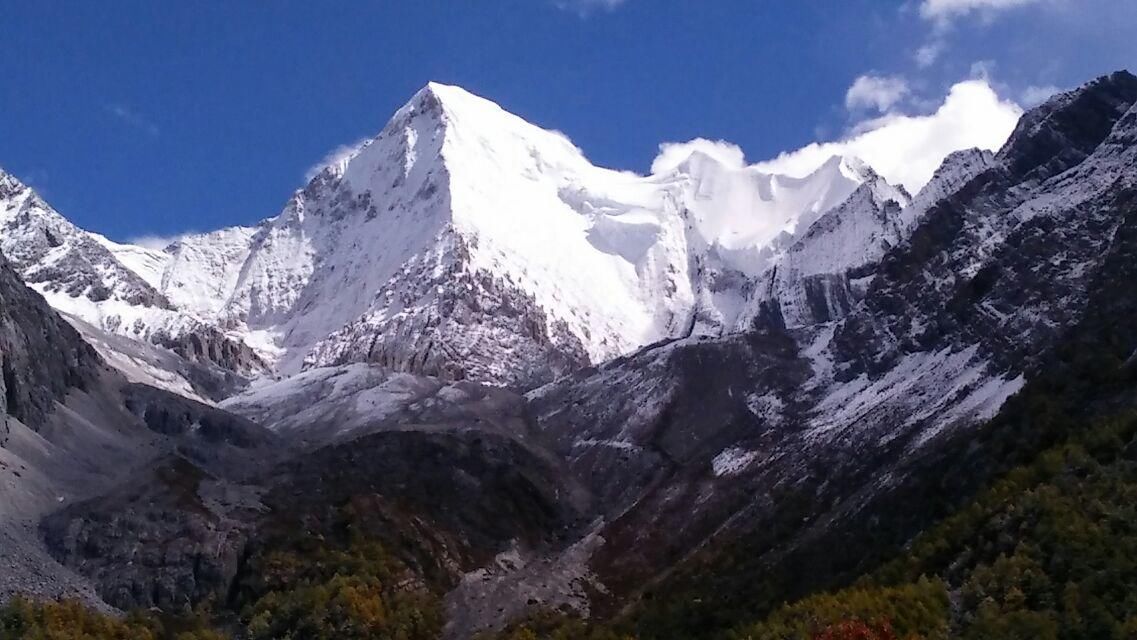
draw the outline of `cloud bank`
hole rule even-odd
[[[675,168],[694,153],[699,152],[714,158],[726,166],[733,168],[740,169],[745,166],[745,155],[739,146],[722,140],[715,141],[702,138],[697,138],[686,142],[668,142],[659,145],[659,153],[654,160],[651,166],[651,174],[658,174],[666,172]]]
[[[1031,107],[1036,106],[1044,102],[1055,94],[1060,93],[1062,89],[1053,85],[1038,86],[1032,85],[1023,90],[1021,97],[1022,104],[1026,107]]]
[[[907,82],[902,78],[895,76],[886,77],[869,75],[862,75],[856,79],[847,91],[845,98],[846,109],[857,110],[873,108],[882,113],[887,111],[909,94],[909,88]]]
[[[1000,99],[986,79],[972,79],[953,85],[943,102],[933,113],[926,115],[889,115],[862,123],[853,129],[856,133],[844,140],[811,144],[755,166],[764,171],[799,176],[807,175],[834,155],[853,155],[865,161],[890,182],[900,184],[915,194],[928,181],[947,155],[956,150],[976,147],[991,150],[1000,148],[1012,131],[1023,111],[1015,102]]]

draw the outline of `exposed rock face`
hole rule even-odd
[[[209,365],[240,375],[250,376],[269,372],[269,367],[253,349],[244,343],[230,338],[214,327],[206,325],[202,325],[194,329],[177,334],[158,333],[151,337],[151,342],[172,351],[191,363]]]
[[[68,321],[92,347],[130,382],[146,384],[172,392],[191,399],[216,402],[228,397],[248,386],[258,361],[255,357],[247,358],[247,353],[234,341],[200,343],[196,340],[188,342],[192,347],[185,352],[193,354],[194,345],[201,344],[208,357],[192,359],[184,357],[165,347],[104,331],[75,317],[68,317]],[[226,345],[238,345],[235,354]],[[211,362],[210,357],[218,357],[220,362]],[[208,356],[211,351],[221,356]],[[245,376],[237,371],[246,371]]]
[[[42,530],[52,553],[61,563],[90,578],[106,601],[120,608],[152,607],[176,611],[211,597],[223,602],[243,578],[241,560],[252,548],[283,531],[303,530],[333,535],[342,510],[348,506],[369,535],[379,540],[431,585],[442,589],[454,587],[465,573],[490,562],[496,555],[517,548],[535,550],[560,549],[582,529],[579,492],[558,461],[534,441],[524,418],[524,403],[516,394],[467,383],[447,386],[435,379],[421,379],[390,413],[358,424],[338,438],[325,429],[326,441],[314,441],[312,431],[281,429],[290,439],[285,443],[244,418],[139,385],[125,389],[126,404],[149,428],[170,439],[176,455],[160,459],[107,495],[63,509],[43,521]],[[329,399],[350,406],[367,396],[351,395]],[[385,378],[361,377],[363,394]],[[253,413],[254,404],[236,405]],[[329,396],[308,399],[318,405]]]
[[[103,371],[104,366],[94,350],[83,341],[76,332],[56,314],[38,294],[26,288],[5,258],[0,254],[0,388],[0,410],[34,428],[42,425],[46,417],[71,389],[87,389]]]
[[[151,460],[173,448],[212,467],[233,468],[233,456],[228,450],[254,437],[258,427],[203,405],[191,405],[168,393],[144,387],[130,388],[39,294],[26,287],[6,260],[0,255],[0,357],[3,422],[0,455],[0,538],[4,577],[0,582],[0,599],[19,591],[44,597],[94,598],[85,581],[53,561],[36,537],[35,522],[46,512],[110,490],[136,469],[150,470]],[[140,519],[122,528],[93,526],[87,530],[100,532],[80,537],[86,556],[99,557],[114,546],[107,540],[146,539],[144,532],[162,528],[155,520]],[[162,556],[161,547],[132,546],[118,550],[121,559],[143,547],[153,558]],[[218,436],[235,422],[244,424],[243,440]],[[152,487],[151,482],[125,486]],[[100,581],[97,570],[87,575]]]
[[[864,295],[875,266],[884,255],[906,237],[901,225],[902,209],[910,204],[910,198],[903,190],[890,188],[877,182],[870,182],[861,186],[840,206],[824,215],[787,249],[761,279],[749,304],[752,309],[746,320],[790,328],[815,325],[838,320],[846,316]]]
[[[219,455],[223,446],[244,450],[267,448],[276,443],[275,435],[253,422],[228,412],[144,385],[132,384],[122,388],[124,406],[152,431],[175,439],[182,453],[199,444],[209,449],[215,459]],[[204,460],[204,465],[213,467],[214,460]],[[240,471],[233,471],[225,475],[236,475]]]
[[[471,267],[467,240],[455,235],[446,243],[452,246],[439,261],[414,259],[405,269],[419,275],[391,280],[377,293],[377,299],[398,300],[402,311],[393,315],[385,312],[368,315],[346,326],[315,346],[305,362],[306,366],[326,366],[368,361],[394,370],[455,380],[492,381],[514,387],[531,388],[589,364],[589,357],[582,343],[563,322],[551,318],[526,291],[489,272]]]
[[[1024,115],[1000,155],[1009,172],[1027,182],[1039,183],[1080,163],[1096,150],[1103,140],[1117,129],[1118,119],[1131,109],[1137,88],[1137,79],[1127,71],[1119,71],[1093,81],[1081,89],[1057,96]]]
[[[93,350],[81,340],[75,331],[52,310],[38,293],[26,288],[6,259],[0,254],[0,460],[0,578],[0,601],[20,592],[43,597],[69,596],[98,601],[85,582],[54,563],[36,538],[34,520],[84,485],[94,492],[106,485],[99,485],[97,468],[103,456],[112,458],[121,451],[114,436],[105,437],[82,419],[69,420],[61,403],[87,392],[98,394],[105,390],[101,380],[110,373]],[[93,422],[100,421],[93,410],[87,419]]]
[[[1083,313],[1087,292],[1126,212],[1136,178],[1134,168],[1137,149],[1127,140],[1135,134],[1133,107],[1137,99],[1137,78],[1121,72],[1060,96],[1029,113],[996,157],[996,164],[930,209],[904,249],[889,253],[867,298],[865,312],[841,329],[836,339],[848,341],[846,361],[852,374],[886,365],[905,351],[943,348],[955,344],[981,344],[1000,365],[1022,369],[1046,348]],[[882,348],[865,349],[865,340]]]
[[[178,612],[209,597],[223,598],[238,569],[240,558],[256,517],[262,510],[259,488],[233,483],[209,474],[184,458],[171,456],[106,496],[59,511],[45,519],[40,527],[49,549],[62,564],[91,579],[104,601],[123,610],[155,607]]]
[[[237,570],[243,548],[264,506],[260,502],[262,488],[246,479],[280,459],[285,449],[274,435],[254,423],[219,409],[143,385],[125,385],[121,390],[123,406],[148,430],[158,435],[162,446],[152,461],[142,458],[131,461],[138,469],[105,495],[64,508],[44,519],[40,527],[50,552],[59,562],[92,580],[104,601],[125,610],[155,606],[176,611],[211,596],[223,597]]]
[[[90,597],[82,581],[54,563],[34,538],[34,521],[46,511],[71,504],[70,498],[111,493],[47,518],[43,529],[53,554],[63,564],[92,579],[104,600],[126,605],[143,600],[124,597],[123,593],[137,594],[145,582],[148,597],[167,605],[178,594],[204,595],[195,583],[210,583],[210,576],[225,574],[221,565],[210,565],[209,558],[235,559],[225,553],[240,549],[238,536],[227,547],[214,536],[219,525],[204,516],[230,498],[232,484],[220,479],[248,471],[242,451],[259,448],[265,461],[272,461],[273,436],[249,421],[157,389],[126,383],[39,294],[26,287],[4,257],[0,256],[0,408],[4,420],[0,438],[0,502],[0,536],[5,576],[0,582],[0,598],[16,590],[43,596]],[[211,552],[196,556],[179,546],[195,540]],[[111,506],[129,496],[133,510],[120,514]],[[197,485],[204,486],[205,497],[195,498]]]

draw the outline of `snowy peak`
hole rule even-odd
[[[415,164],[460,166],[472,156],[478,156],[485,163],[516,159],[518,149],[533,154],[533,162],[546,169],[566,161],[577,168],[586,163],[581,152],[561,134],[537,127],[506,111],[495,103],[458,87],[431,82],[421,89],[396,112],[378,135],[327,167],[324,179],[345,177],[357,192],[379,186],[368,182],[378,166],[387,163],[402,164],[405,173],[410,173]],[[398,147],[399,154],[390,155],[393,146]],[[517,169],[518,167],[498,164],[500,168]]]
[[[165,309],[169,307],[169,302],[148,283],[144,277],[126,265],[101,241],[101,237],[81,230],[59,214],[34,191],[10,174],[0,172],[0,248],[20,273],[24,280],[50,299],[54,305],[74,300],[78,304],[92,304],[107,301]]]
[[[703,244],[723,262],[723,267],[754,277],[769,269],[776,257],[802,235],[824,214],[843,202],[864,182],[885,182],[858,159],[835,156],[809,175],[800,178],[766,173],[752,167],[728,166],[712,156],[696,151],[669,174],[675,185],[670,190],[672,200],[685,210],[691,224],[694,244]]]
[[[758,279],[824,216],[869,184],[871,202],[908,199],[856,158],[835,157],[802,179],[776,175],[695,153],[671,171],[648,176],[596,167],[563,134],[538,127],[460,88],[430,82],[399,110],[374,138],[329,164],[288,200],[279,215],[253,228],[234,228],[187,236],[161,251],[130,247],[75,229],[161,301],[162,313],[151,312],[144,302],[123,307],[58,301],[61,307],[96,326],[137,338],[171,340],[205,327],[251,347],[283,376],[307,367],[369,361],[412,372],[526,385],[629,352],[646,344],[695,332],[719,333],[733,329]]]
[[[227,323],[264,337],[278,353],[283,371],[375,359],[402,369],[459,375],[424,353],[462,353],[467,367],[515,333],[525,343],[507,346],[521,358],[547,359],[551,347],[568,363],[597,362],[690,330],[694,316],[713,319],[705,330],[720,331],[730,326],[747,291],[742,282],[765,271],[774,255],[865,181],[884,182],[858,159],[837,157],[803,179],[726,166],[709,156],[694,154],[673,171],[646,177],[594,166],[562,133],[542,129],[463,89],[431,83],[400,108],[378,136],[319,174],[258,232],[224,314]],[[496,313],[514,314],[524,326],[487,328]],[[415,331],[441,332],[431,338],[395,336]],[[722,289],[735,273],[744,275],[731,293]]]
[[[849,167],[866,179],[839,205],[825,212],[774,259],[772,267],[763,274],[747,307],[737,323],[737,329],[745,329],[756,321],[780,327],[795,328],[832,322],[846,316],[864,295],[871,278],[865,275],[889,250],[901,243],[905,236],[902,224],[902,213],[911,207],[911,198],[903,188],[891,185],[863,165]]]
[[[14,176],[0,168],[0,198],[9,199],[28,188]]]

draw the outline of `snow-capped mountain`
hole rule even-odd
[[[187,361],[246,375],[263,373],[267,369],[255,353],[242,342],[240,337],[220,331],[207,315],[196,313],[194,308],[173,303],[162,291],[171,289],[162,282],[175,255],[131,245],[116,243],[98,234],[80,229],[53,209],[34,190],[0,170],[0,248],[28,285],[44,296],[54,308],[92,328],[170,349]],[[165,371],[152,375],[141,375],[138,380],[172,388],[159,380],[171,372]],[[195,386],[182,379],[173,385],[181,390]],[[112,356],[111,361],[122,361],[119,353]]]
[[[582,364],[599,362],[655,341],[689,332],[697,314],[717,320],[718,330],[734,325],[747,280],[762,271],[778,243],[800,231],[799,227],[845,199],[868,175],[858,163],[834,161],[803,180],[729,168],[699,153],[668,174],[647,177],[595,167],[564,136],[538,128],[461,89],[430,84],[399,112],[379,137],[341,165],[329,168],[295,198],[273,229],[281,253],[315,255],[304,267],[305,289],[292,301],[293,289],[273,298],[289,304],[281,345],[311,366],[369,360],[408,370],[505,381],[546,378]],[[249,282],[247,300],[271,288],[272,282]],[[252,329],[267,316],[253,312],[248,318]],[[321,238],[336,249],[334,261]],[[297,367],[286,359],[284,370]]]
[[[291,375],[306,367],[370,361],[406,371],[527,386],[666,338],[727,332],[746,327],[769,299],[815,295],[795,288],[800,278],[844,273],[876,257],[897,240],[902,225],[892,217],[910,198],[854,158],[834,158],[806,177],[795,178],[730,166],[698,151],[666,173],[646,176],[596,167],[561,133],[541,129],[460,88],[430,84],[398,111],[377,137],[317,175],[289,200],[281,214],[252,228],[238,227],[184,237],[160,251],[116,243],[72,226],[24,186],[7,177],[4,251],[55,307],[102,329],[167,346],[235,358],[249,373],[263,361],[279,375]],[[210,349],[187,344],[202,334],[210,334]]]
[[[60,215],[32,190],[7,173],[0,171],[0,224],[4,227],[0,239],[0,246],[5,254],[20,270],[22,277],[57,305],[65,305],[68,298],[76,300],[75,304],[113,302],[122,306],[153,309],[156,314],[173,311],[173,307],[141,273],[146,273],[152,259],[144,250],[116,245],[97,235],[83,231]],[[140,257],[127,267],[110,247],[120,248],[123,256]]]

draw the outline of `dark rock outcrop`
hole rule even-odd
[[[215,367],[239,375],[249,375],[268,372],[269,368],[255,351],[245,343],[230,338],[216,328],[206,325],[202,325],[173,337],[160,332],[150,338],[153,343],[172,351],[191,363]]]
[[[106,368],[94,350],[81,339],[77,332],[54,312],[40,295],[27,288],[4,257],[0,256],[0,391],[0,410],[35,428],[41,426],[58,401],[62,400],[71,389],[88,389]]]
[[[40,527],[50,552],[58,561],[91,580],[106,603],[125,610],[156,607],[172,612],[183,611],[208,598],[222,598],[237,571],[245,544],[263,507],[259,501],[259,489],[224,480],[205,471],[185,458],[175,456],[164,459],[107,495],[65,509],[45,518]]]
[[[1006,164],[1009,173],[1023,181],[1039,182],[1057,174],[1080,162],[1090,155],[1114,129],[1119,120],[1137,100],[1137,78],[1127,71],[1119,71],[1098,79],[1079,89],[1061,94],[1025,114],[1021,119],[999,155]]]
[[[62,563],[92,580],[106,601],[119,608],[153,607],[178,611],[209,598],[222,603],[245,581],[242,559],[300,530],[331,538],[340,534],[342,515],[347,509],[369,538],[379,540],[420,578],[440,591],[454,587],[465,572],[480,567],[510,548],[559,549],[577,536],[583,526],[577,488],[560,463],[527,433],[524,400],[508,391],[466,383],[443,387],[437,380],[423,380],[423,393],[406,398],[406,406],[385,418],[363,423],[339,441],[329,423],[320,442],[312,430],[287,431],[288,442],[243,417],[141,385],[125,385],[122,392],[126,408],[167,443],[169,454],[145,466],[107,495],[67,507],[44,520],[41,529],[53,555]],[[354,395],[343,400],[354,407]]]

